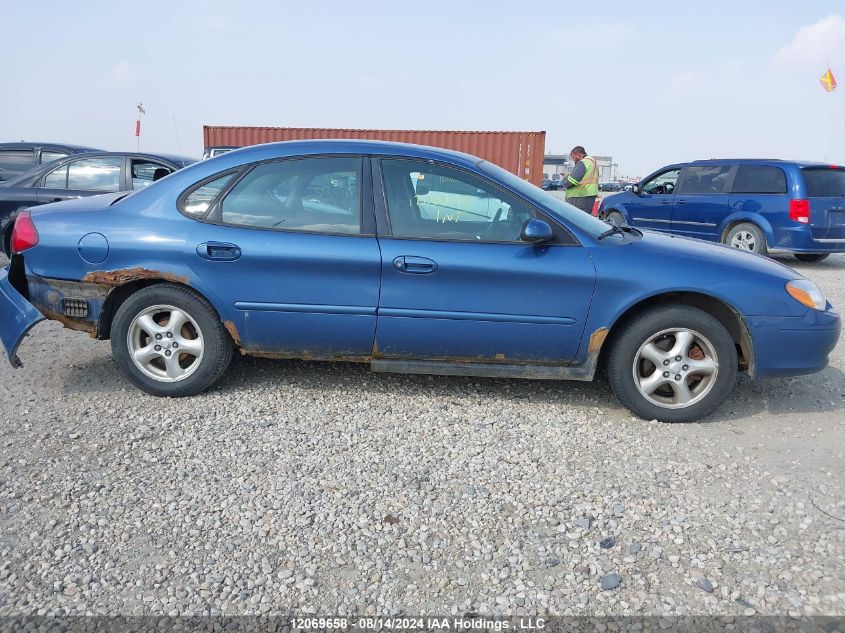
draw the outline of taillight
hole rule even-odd
[[[19,253],[36,245],[39,240],[39,235],[33,222],[29,211],[24,211],[16,218],[12,232],[11,243],[11,249],[13,253]]]
[[[810,207],[809,200],[805,199],[791,199],[789,207],[789,218],[792,220],[802,224],[809,224]]]

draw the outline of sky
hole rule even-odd
[[[404,129],[545,130],[547,153],[566,153],[577,143],[595,155],[611,155],[623,175],[644,175],[666,163],[716,157],[758,157],[815,160],[845,164],[845,4],[842,0],[762,1],[687,3],[653,2],[550,2],[482,0],[378,1],[374,0],[302,2],[260,1],[33,2],[0,0],[5,57],[0,68],[0,141],[27,140],[77,143],[112,150],[134,150],[135,105],[143,102],[141,150],[201,155],[203,125],[240,125]],[[833,93],[823,92],[819,80],[829,63],[841,86]]]

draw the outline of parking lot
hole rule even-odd
[[[610,395],[607,385],[372,374],[363,366],[238,358],[221,383],[208,393],[186,399],[159,399],[137,391],[119,374],[108,345],[50,322],[37,325],[20,349],[25,368],[0,367],[0,613],[227,614],[298,612],[382,613],[737,614],[845,614],[845,374],[845,342],[838,345],[825,372],[812,376],[755,383],[742,378],[727,403],[701,424],[669,425],[632,418]],[[780,257],[817,283],[835,306],[845,305],[845,254],[814,265]]]

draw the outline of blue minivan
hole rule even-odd
[[[777,251],[793,253],[800,261],[820,261],[832,253],[845,252],[845,167],[820,163],[754,159],[713,159],[666,166],[654,172],[628,191],[605,198],[600,207],[600,216],[611,224],[621,224],[723,243],[739,249],[761,254]]]

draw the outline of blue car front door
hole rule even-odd
[[[214,191],[231,187],[209,215],[212,221],[197,225],[185,252],[197,274],[208,281],[233,318],[228,328],[246,350],[281,357],[361,359],[370,355],[374,338],[381,262],[378,244],[375,238],[369,180],[363,185],[360,157],[316,157],[257,164],[234,184],[225,177],[202,186],[186,197],[182,205],[186,213],[219,195]]]
[[[672,210],[674,202],[674,189],[680,173],[681,168],[672,168],[654,174],[639,184],[637,193],[631,192],[627,204],[626,202],[632,226],[666,232],[670,231],[671,226]]]
[[[382,252],[382,286],[378,312],[377,349],[379,358],[398,359],[562,364],[572,360],[577,354],[595,284],[595,268],[587,252],[562,230],[559,245],[534,245],[518,241],[523,224],[538,213],[524,202],[475,175],[451,167],[424,162],[393,159],[382,161],[385,199],[392,235],[379,238]]]

